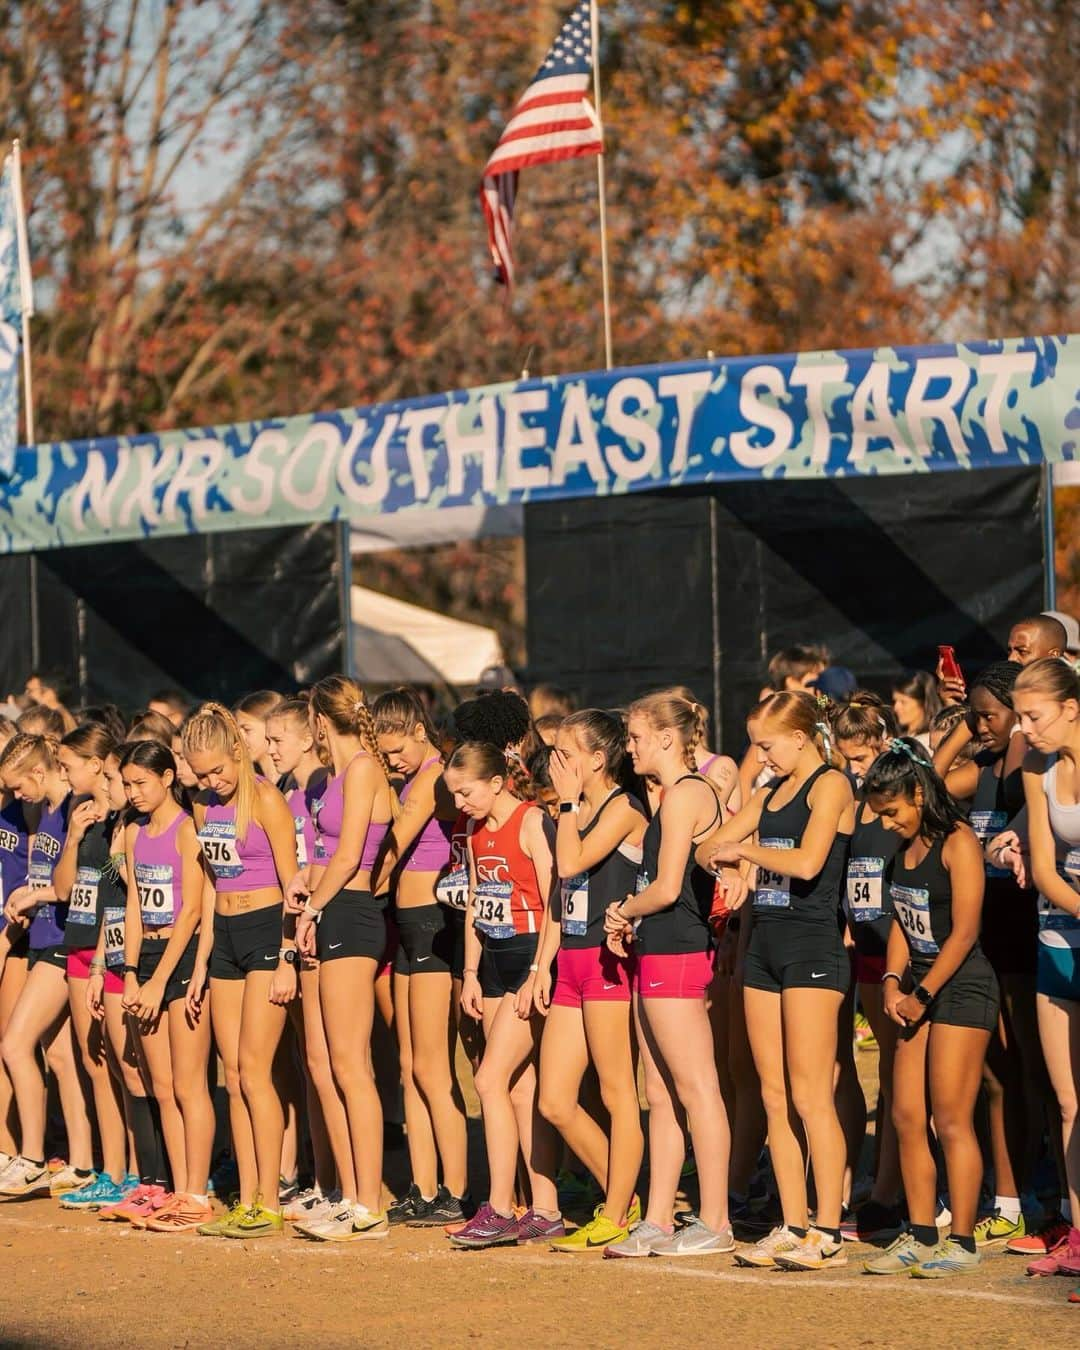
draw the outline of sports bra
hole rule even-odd
[[[896,833],[886,829],[876,813],[867,821],[862,820],[866,803],[859,793],[856,797],[856,817],[846,864],[844,908],[849,923],[855,926],[889,919],[888,902],[883,890],[886,869],[898,851],[901,841]]]
[[[890,906],[903,932],[909,948],[909,957],[913,972],[923,974],[930,968],[952,930],[952,895],[950,874],[943,864],[942,852],[945,839],[936,839],[919,865],[909,869],[903,866],[903,855],[898,853],[892,868],[889,889]],[[977,939],[964,961],[983,956]]]
[[[403,871],[428,872],[441,872],[447,865],[450,855],[450,844],[456,822],[440,820],[434,813],[427,821],[422,830],[406,852],[403,865]],[[415,775],[403,787],[400,796],[403,805],[407,800],[415,781]],[[417,775],[440,761],[438,756],[433,756],[419,767]]]
[[[783,921],[793,919],[835,925],[838,920],[841,884],[851,835],[837,832],[821,871],[813,878],[806,880],[792,877],[759,865],[753,907],[755,921]],[[764,849],[791,850],[800,847],[812,814],[808,799],[813,786],[827,772],[839,772],[821,764],[809,777],[790,802],[774,810],[770,804],[786,779],[777,780],[762,807],[758,830],[759,846]]]
[[[183,863],[177,842],[179,830],[184,820],[190,818],[181,810],[161,834],[151,835],[146,821],[142,822],[136,834],[133,851],[133,868],[142,924],[145,931],[173,926],[182,906]]]
[[[114,909],[126,902],[126,889],[120,873],[109,850],[117,820],[117,813],[110,811],[104,820],[92,822],[77,847],[76,872],[69,898],[64,940],[66,950],[88,950],[96,947],[106,907]]]
[[[330,778],[321,797],[312,804],[313,816],[317,832],[315,861],[324,864],[335,854],[340,843],[343,815],[344,778],[349,766],[346,765],[342,772]],[[363,845],[359,871],[371,871],[391,823],[370,821]],[[350,764],[367,751],[359,751]]]
[[[715,892],[715,877],[697,864],[691,847],[685,865],[679,895],[670,907],[641,917],[636,928],[637,950],[644,955],[696,953],[710,950],[713,940],[708,920]],[[661,813],[659,808],[649,823],[643,842],[642,867],[637,877],[635,889],[639,894],[658,876],[662,834]],[[713,785],[698,772],[684,774],[673,786],[688,780],[697,780],[706,786],[713,800],[715,812],[711,823],[693,837],[692,843],[697,844],[709,834],[722,817],[720,802]]]
[[[203,823],[197,834],[204,854],[215,876],[215,891],[220,894],[269,888],[281,888],[270,842],[264,828],[254,818],[249,823],[246,838],[241,841],[236,835],[236,809],[234,804],[220,804],[216,799],[207,807]]]
[[[298,864],[302,869],[316,859],[316,832],[313,815],[314,807],[326,787],[327,780],[326,776],[318,775],[310,780],[305,788],[295,787],[287,794],[287,800],[294,823]]]

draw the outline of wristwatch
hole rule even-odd
[[[579,803],[563,801],[559,805],[559,814],[577,813],[579,809]]]
[[[299,962],[298,954],[296,948],[282,948],[279,952],[279,959],[291,966],[296,967]]]
[[[933,1000],[933,996],[921,983],[913,989],[912,994],[920,1003],[924,1008],[928,1008]]]

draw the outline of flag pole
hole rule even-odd
[[[29,336],[29,320],[33,313],[33,298],[30,269],[29,252],[22,188],[20,142],[15,138],[12,148],[13,170],[12,178],[15,207],[17,246],[21,296],[22,354],[24,385],[24,408],[26,444],[30,446],[35,445],[35,433],[31,352]]]
[[[609,371],[613,366],[608,250],[607,235],[605,178],[605,155],[603,145],[597,157],[597,169],[601,255],[605,366]],[[599,62],[599,23],[598,0],[590,0],[591,45],[593,70],[593,92],[595,111],[602,133],[603,123],[602,119]]]

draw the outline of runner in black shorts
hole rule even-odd
[[[865,1267],[873,1274],[912,1273],[920,1278],[939,1278],[970,1272],[978,1266],[974,1227],[983,1166],[972,1119],[987,1047],[998,1013],[997,980],[977,941],[984,888],[983,857],[978,841],[917,740],[900,737],[873,765],[864,784],[867,802],[902,842],[889,874],[888,897],[895,918],[888,945],[885,1008],[901,1029],[894,1070],[894,1115],[911,1227],[883,1254]],[[935,1223],[936,1169],[928,1140],[931,1114],[944,1152],[952,1214],[952,1235],[939,1245]]]
[[[847,846],[854,823],[854,799],[848,777],[832,767],[832,751],[823,708],[811,693],[788,691],[770,696],[751,713],[747,726],[762,766],[775,775],[770,783],[754,792],[747,806],[703,843],[697,857],[712,867],[735,867],[747,862],[757,868],[752,930],[743,973],[747,1025],[768,1118],[770,1150],[781,1200],[784,1222],[756,1246],[735,1255],[740,1264],[815,1270],[847,1262],[839,1229],[846,1150],[834,1098],[838,1014],[851,975],[839,925],[841,883]],[[816,1224],[809,1231],[805,1159],[791,1122],[795,1113],[803,1122],[817,1188]]]

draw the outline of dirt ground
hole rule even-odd
[[[396,1229],[387,1241],[339,1245],[316,1243],[294,1236],[246,1242],[142,1233],[65,1210],[44,1199],[0,1205],[0,1266],[5,1272],[5,1295],[0,1301],[0,1347],[33,1345],[124,1348],[203,1347],[248,1343],[264,1350],[305,1345],[443,1347],[473,1344],[597,1347],[666,1344],[687,1348],[734,1341],[749,1347],[925,1347],[1080,1345],[1080,1307],[1066,1303],[1072,1281],[1028,1279],[1022,1258],[993,1253],[975,1275],[937,1284],[864,1276],[859,1257],[868,1250],[848,1244],[848,1265],[819,1275],[741,1270],[727,1256],[681,1261],[604,1262],[599,1252],[571,1257],[540,1248],[469,1252],[451,1249],[442,1233]],[[387,1154],[387,1178],[396,1189],[406,1181],[404,1151]],[[875,1096],[875,1054],[857,1056],[868,1098]],[[482,1140],[474,1119],[470,1150],[480,1163]]]

